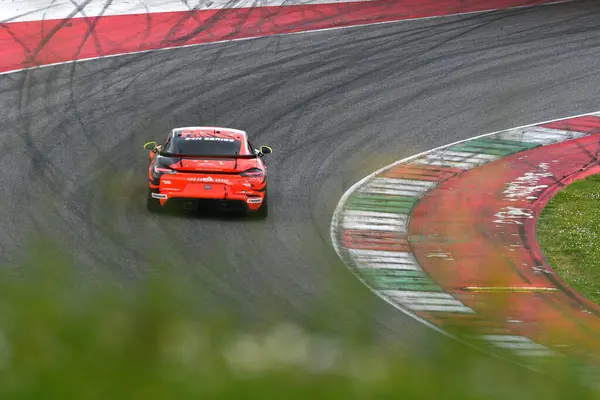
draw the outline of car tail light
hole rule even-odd
[[[166,168],[158,166],[154,166],[153,170],[154,174],[159,176],[165,174],[173,174],[177,173],[177,171],[169,168]]]
[[[161,176],[166,174],[168,175],[175,174],[178,172],[177,171],[158,164],[158,165],[153,166],[151,170],[152,172],[152,180],[151,180],[154,185],[159,185]]]
[[[261,177],[263,176],[263,172],[261,169],[257,168],[251,168],[241,173],[242,176],[247,177]]]

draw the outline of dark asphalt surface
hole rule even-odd
[[[334,208],[345,190],[370,172],[400,158],[461,139],[509,127],[599,110],[600,4],[581,2],[570,4],[284,36],[117,57],[0,76],[0,128],[2,151],[0,226],[0,261],[10,265],[18,263],[35,235],[48,235],[74,254],[82,277],[92,279],[107,271],[129,286],[163,266],[185,276],[187,284],[184,294],[200,307],[228,313],[257,324],[271,320],[312,321],[315,311],[331,330],[369,330],[396,341],[412,343],[433,333],[375,297],[353,277],[339,261],[330,244],[329,227]],[[150,215],[145,208],[146,141],[165,138],[172,126],[213,125],[247,129],[255,145],[269,144],[275,151],[268,158],[271,214],[267,222],[200,216]],[[377,312],[364,323],[372,306]]]

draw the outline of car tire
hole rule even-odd
[[[149,189],[148,192],[146,202],[146,206],[148,211],[156,213],[156,212],[160,212],[162,209],[162,207],[160,203],[160,200],[158,199],[153,198],[151,194],[152,193]]]

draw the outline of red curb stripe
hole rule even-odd
[[[346,237],[344,242],[346,247],[350,249],[363,250],[391,251],[394,252],[410,252],[410,249],[406,241],[402,242],[380,242],[368,241],[354,240],[350,237]]]
[[[579,132],[585,133],[592,134],[600,133],[600,117],[592,116],[585,116],[583,117],[575,118],[567,120],[554,122],[546,124],[539,126],[546,128],[563,130]]]
[[[344,245],[348,248],[355,249],[384,251],[411,252],[405,235],[392,232],[387,232],[367,231],[352,229],[346,229],[344,236]]]
[[[462,302],[482,316],[505,316],[524,322],[504,325],[515,334],[524,335],[545,346],[575,344],[560,351],[579,357],[584,352],[600,355],[600,309],[574,292],[550,269],[534,237],[537,217],[545,204],[557,191],[574,180],[600,171],[596,155],[600,152],[600,134],[525,151],[452,177],[421,198],[411,214],[409,228],[409,241],[419,265],[432,279],[449,292],[456,292],[467,286],[506,286],[559,287],[560,293],[477,293],[469,292],[469,296],[460,296]],[[577,131],[592,132],[600,127],[600,117],[584,117],[563,121],[562,125],[546,124],[555,127],[578,127]],[[428,257],[433,254],[447,254],[443,257]]]
[[[455,0],[435,1],[406,0],[402,1],[378,0],[352,3],[320,4],[293,6],[205,10],[190,12],[170,12],[40,21],[7,23],[0,24],[0,72],[60,62],[140,51],[253,37],[373,23],[386,22],[521,6],[545,4],[555,2],[548,0]]]

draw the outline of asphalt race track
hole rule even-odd
[[[333,210],[344,191],[363,176],[397,159],[461,139],[514,126],[599,110],[600,4],[590,1],[541,7],[266,38],[133,55],[58,66],[0,76],[0,124],[2,155],[0,226],[0,261],[11,266],[23,258],[33,234],[49,235],[63,247],[74,252],[82,276],[92,279],[106,270],[120,279],[126,287],[171,261],[173,269],[185,276],[197,305],[235,313],[254,324],[274,318],[300,322],[319,309],[332,328],[354,326],[395,340],[410,342],[433,333],[374,296],[353,277],[340,262],[330,244],[329,227]],[[267,222],[223,218],[216,216],[151,215],[144,208],[147,156],[141,145],[150,140],[163,140],[171,127],[191,125],[220,125],[248,130],[255,145],[269,144],[275,152],[268,158],[271,214]],[[372,305],[379,311],[367,328],[359,322]]]

